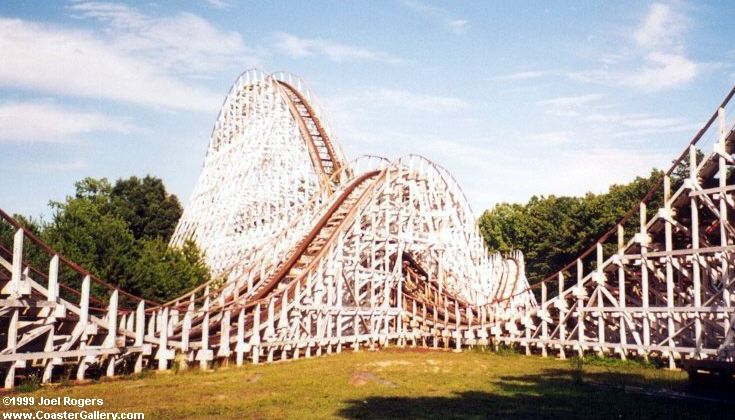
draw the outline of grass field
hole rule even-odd
[[[100,398],[104,400],[103,410],[145,412],[148,419],[208,418],[214,419],[273,418],[519,418],[726,418],[735,407],[721,403],[647,395],[635,390],[642,385],[649,391],[664,390],[669,393],[686,390],[686,374],[604,359],[590,361],[581,365],[550,358],[528,357],[509,352],[495,353],[475,350],[458,353],[435,351],[389,349],[378,352],[343,353],[320,358],[268,365],[222,368],[209,372],[194,370],[175,373],[151,373],[138,377],[78,386],[55,386],[17,395],[47,397]]]

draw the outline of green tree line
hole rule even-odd
[[[14,216],[27,230],[31,231],[57,251],[96,276],[133,294],[148,299],[160,301],[168,300],[208,280],[209,274],[203,255],[193,242],[188,242],[180,249],[168,248],[168,242],[182,213],[182,207],[177,197],[167,192],[161,180],[152,176],[118,179],[113,185],[106,179],[85,178],[75,184],[75,193],[64,200],[50,202],[52,215],[49,221],[37,220],[18,215]],[[42,272],[47,272],[49,256],[27,242],[23,257]],[[82,278],[70,269],[64,268],[60,275],[61,281],[72,288],[79,288]],[[12,246],[13,229],[3,222],[0,226],[0,243],[7,247]],[[104,298],[107,291],[98,286],[92,288],[92,295]]]
[[[533,196],[526,204],[508,203],[501,203],[483,213],[478,222],[482,234],[488,247],[494,251],[506,252],[512,250],[521,250],[525,255],[527,276],[530,283],[534,284],[559,270],[579,256],[584,250],[593,245],[598,238],[611,228],[632,208],[640,201],[663,175],[660,170],[652,170],[649,176],[636,178],[630,183],[623,185],[612,185],[606,193],[600,194],[589,193],[580,197],[558,196]],[[649,212],[655,212],[661,200],[660,193],[654,197],[654,202],[648,208]],[[638,217],[634,217],[626,227],[628,233],[637,229]]]

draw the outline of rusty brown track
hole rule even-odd
[[[290,112],[298,124],[299,130],[307,146],[313,165],[317,171],[321,186],[330,193],[334,192],[335,187],[330,181],[331,175],[337,172],[344,165],[340,158],[337,154],[330,138],[312,106],[299,90],[284,81],[277,81],[278,85],[284,90],[284,98],[288,104]],[[316,129],[319,137],[327,153],[327,160],[325,161],[320,154],[318,141],[309,129],[308,122],[309,120]],[[303,106],[307,115],[302,115],[293,99],[298,99],[299,104]],[[324,162],[329,162],[331,166],[329,169]]]

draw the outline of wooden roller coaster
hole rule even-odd
[[[1,210],[0,221],[15,232],[12,244],[0,244],[0,366],[6,388],[12,388],[20,376],[39,375],[43,382],[134,372],[153,366],[162,370],[198,363],[204,369],[215,363],[269,362],[395,344],[459,349],[470,345],[518,344],[529,353],[593,352],[667,358],[673,367],[682,358],[731,360],[734,318],[732,290],[733,254],[732,199],[733,132],[724,115],[733,91],[654,190],[641,203],[637,225],[631,213],[571,265],[531,288],[526,280],[522,253],[504,256],[488,253],[462,189],[443,168],[414,154],[393,161],[368,156],[348,163],[305,84],[291,75],[248,71],[238,78],[224,102],[213,131],[202,173],[171,241],[173,247],[193,239],[205,252],[213,280],[169,302],[145,301],[116,288],[63,257]],[[24,256],[31,252],[45,256],[47,267],[32,267]],[[711,153],[698,157],[707,136],[714,137]],[[671,179],[687,158],[688,178]],[[660,198],[661,204],[654,214],[646,205]]]

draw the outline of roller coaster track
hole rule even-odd
[[[735,214],[733,210],[735,133],[731,118],[734,87],[715,112],[643,200],[575,261],[527,290],[539,293],[539,306],[516,311],[491,328],[495,343],[520,344],[528,354],[536,352],[546,355],[552,351],[564,359],[570,352],[581,356],[588,352],[622,357],[660,358],[673,368],[683,359],[713,359],[733,362],[735,354],[735,294],[735,259]],[[512,296],[495,303],[506,307]]]
[[[288,74],[247,71],[235,81],[215,123],[201,175],[170,244],[176,247],[191,239],[204,250],[214,279],[169,302],[145,301],[116,288],[61,255],[0,210],[0,228],[13,233],[13,244],[0,244],[0,367],[8,389],[21,377],[38,373],[44,383],[71,376],[77,379],[194,364],[269,362],[393,344],[451,348],[505,343],[543,354],[592,351],[667,358],[672,365],[684,357],[728,359],[733,337],[732,260],[733,243],[731,181],[729,174],[735,138],[724,117],[732,92],[643,204],[661,198],[661,209],[654,214],[640,206],[640,226],[626,243],[625,229],[632,229],[632,212],[570,266],[535,286],[527,284],[521,252],[504,256],[488,253],[462,190],[446,170],[422,157],[411,155],[392,161],[371,156],[348,163],[303,81]],[[697,151],[714,131],[713,152],[697,159]],[[46,257],[43,267],[32,267],[24,257],[29,251]],[[686,181],[673,176],[688,155],[690,172]],[[577,280],[571,288],[564,285],[574,270]]]

